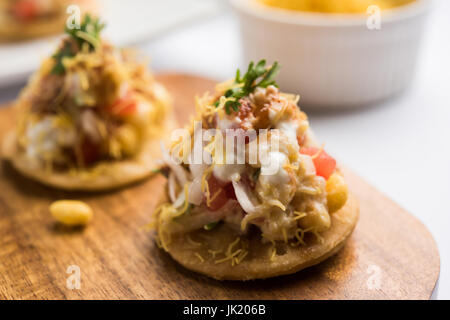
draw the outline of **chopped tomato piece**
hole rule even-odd
[[[137,108],[137,101],[132,91],[127,91],[127,92],[124,96],[120,98],[109,107],[108,108],[108,109],[111,113],[119,116],[124,117],[131,115],[136,112]]]
[[[18,19],[24,21],[29,21],[33,19],[33,18],[37,16],[38,8],[36,1],[32,0],[22,0],[14,3],[12,10],[13,15]]]
[[[223,207],[230,199],[235,198],[234,191],[231,183],[224,184],[213,175],[211,175],[207,182],[209,188],[210,198],[209,205],[207,204],[208,208],[212,211],[216,211]]]
[[[232,183],[228,183],[225,187],[225,191],[228,198],[231,199],[235,200],[237,199],[235,193]]]
[[[318,148],[310,147],[305,147],[300,149],[300,153],[303,154],[308,155],[313,157],[313,162],[315,166],[317,175],[328,179],[335,170],[336,166],[336,160],[326,153],[325,151]]]
[[[305,143],[306,139],[306,134],[304,134],[300,136],[297,136],[297,141],[300,147],[303,147],[301,146]]]

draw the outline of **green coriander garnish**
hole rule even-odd
[[[77,43],[80,48],[84,43],[88,43],[91,50],[93,50],[100,45],[100,33],[104,28],[106,24],[100,22],[99,18],[93,18],[88,14],[86,14],[81,24],[79,29],[68,29],[66,26],[65,32],[73,38]]]
[[[90,51],[94,51],[100,44],[100,34],[105,26],[98,18],[93,18],[88,14],[84,16],[84,17],[79,29],[73,29],[65,28],[65,33],[69,35],[69,39],[64,41],[62,47],[52,56],[55,60],[55,65],[50,73],[59,75],[64,74],[65,70],[63,63],[63,59],[67,57],[74,57],[81,47],[86,44]],[[75,44],[70,41],[73,40]]]
[[[220,222],[214,222],[204,225],[204,229],[208,231],[209,231],[215,228],[219,223]]]
[[[245,75],[241,79],[240,69],[237,70],[235,80],[235,84],[241,84],[241,86],[227,90],[224,95],[227,98],[232,98],[225,103],[225,110],[227,114],[231,114],[233,112],[238,112],[241,105],[240,99],[254,92],[257,87],[265,88],[271,85],[276,85],[275,78],[280,69],[279,63],[274,62],[272,66],[268,67],[267,68],[265,60],[261,60],[255,66],[254,62],[251,62]],[[218,102],[216,102],[216,106],[218,106]]]
[[[262,169],[258,168],[253,172],[252,177],[253,181],[255,181],[255,183],[258,179],[260,175],[261,171],[261,170]]]
[[[72,51],[71,44],[68,42],[64,42],[62,47],[61,47],[59,51],[54,54],[53,57],[55,60],[55,64],[51,72],[53,74],[60,75],[64,74],[65,70],[64,66],[62,62],[65,57],[72,57],[75,55]]]

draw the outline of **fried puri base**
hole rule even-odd
[[[295,273],[308,267],[318,264],[338,252],[350,236],[356,225],[359,215],[359,206],[355,197],[350,195],[346,205],[341,209],[331,215],[331,228],[320,234],[324,241],[321,241],[312,234],[306,234],[305,239],[305,245],[293,246],[293,243],[277,245],[274,253],[274,246],[270,243],[262,243],[260,234],[255,232],[247,236],[241,236],[235,231],[224,225],[210,231],[200,230],[182,236],[172,237],[168,249],[171,256],[175,260],[188,269],[200,273],[218,280],[243,280],[262,279]],[[248,253],[240,263],[232,265],[232,259],[223,261],[226,257],[225,253],[231,243],[235,242],[239,236],[239,242],[233,246],[231,251],[235,252],[240,249],[248,250]]]
[[[18,41],[28,39],[37,38],[49,35],[57,34],[61,31],[63,26],[66,19],[66,15],[61,15],[53,18],[24,24],[17,23],[13,23],[12,25],[7,24],[7,23],[0,25],[0,41],[10,42],[13,41]]]
[[[161,158],[161,149],[160,144],[162,140],[166,145],[169,141],[173,129],[177,128],[177,124],[174,118],[169,116],[164,127],[164,131],[160,135],[147,140],[138,155],[133,158],[121,161],[115,161],[101,162],[95,166],[88,169],[74,171],[54,172],[48,172],[43,167],[36,168],[36,165],[28,159],[24,153],[18,150],[15,132],[11,132],[4,138],[2,149],[2,157],[10,161],[17,171],[30,178],[38,181],[43,184],[60,189],[71,191],[102,191],[119,188],[129,184],[143,180],[153,174],[158,167],[157,161]]]
[[[9,42],[26,40],[57,34],[62,32],[66,21],[69,15],[65,13],[48,18],[47,18],[25,23],[6,20],[8,21],[0,21],[0,42]],[[98,6],[97,1],[75,0],[77,1],[68,2],[68,4],[75,4],[81,6],[82,14],[86,12],[97,13],[99,9]]]

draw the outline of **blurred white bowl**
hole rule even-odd
[[[254,0],[229,0],[239,15],[244,53],[245,62],[264,58],[270,62],[279,61],[283,67],[278,79],[279,85],[286,91],[301,94],[301,106],[327,109],[348,108],[366,105],[386,98],[400,92],[407,87],[413,77],[420,40],[424,26],[424,22],[431,0],[417,0],[410,4],[381,12],[381,30],[369,30],[367,23],[368,15],[359,14],[333,14],[309,13],[272,8],[261,4]]]

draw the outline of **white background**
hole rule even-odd
[[[439,246],[441,258],[441,272],[437,297],[441,299],[450,299],[450,0],[436,0],[434,8],[429,17],[417,71],[413,84],[403,95],[379,105],[354,111],[327,113],[309,113],[311,124],[320,140],[326,141],[327,150],[422,221],[430,230]],[[239,27],[233,15],[228,12],[199,21],[194,24],[160,36],[142,46],[145,52],[152,56],[153,68],[158,71],[172,71],[193,73],[221,80],[233,76],[237,66],[241,66],[240,53]],[[12,99],[17,94],[18,87],[0,89],[0,102]]]

